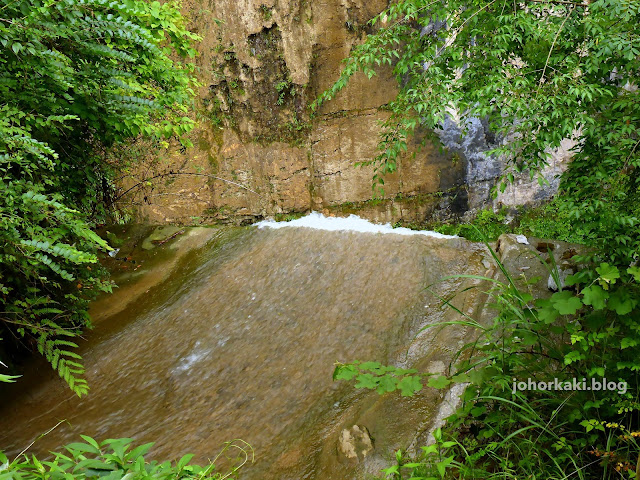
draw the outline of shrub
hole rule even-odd
[[[99,443],[92,438],[82,435],[83,442],[72,443],[64,447],[64,452],[53,452],[50,460],[40,460],[34,455],[29,456],[23,452],[11,461],[0,451],[0,480],[160,480],[220,480],[234,477],[239,470],[247,461],[253,461],[253,453],[250,446],[244,442],[238,440],[226,443],[221,451],[212,462],[205,466],[190,464],[193,454],[184,455],[177,463],[148,461],[145,456],[154,444],[150,443],[133,448],[133,440],[128,438],[108,439]],[[223,454],[237,454],[236,461],[227,472],[216,472],[215,461]]]

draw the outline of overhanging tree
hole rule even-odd
[[[111,287],[97,263],[96,251],[110,247],[91,230],[92,223],[106,214],[115,167],[107,165],[101,152],[133,138],[143,136],[163,146],[172,138],[180,138],[194,127],[187,115],[196,84],[193,65],[180,60],[196,55],[192,44],[198,37],[187,30],[177,3],[135,0],[1,0],[0,5],[0,302],[0,337],[4,337],[5,352],[20,344],[39,350],[79,396],[87,392],[87,384],[82,378],[83,368],[71,339],[90,323],[87,311],[88,301],[100,290],[109,291]]]
[[[638,196],[637,170],[640,165],[640,99],[637,88],[640,71],[640,2],[636,0],[602,0],[579,2],[560,0],[443,0],[403,0],[395,4],[371,21],[379,30],[353,49],[337,82],[319,98],[318,105],[329,100],[346,85],[352,75],[360,70],[372,78],[381,64],[391,66],[399,84],[399,94],[389,105],[391,115],[385,125],[378,157],[372,161],[376,168],[375,182],[384,184],[384,174],[395,171],[398,156],[406,149],[406,141],[419,123],[436,130],[451,111],[459,113],[463,126],[470,117],[487,118],[493,132],[508,140],[492,153],[506,157],[510,167],[505,180],[513,179],[513,173],[528,170],[534,175],[547,162],[549,150],[559,147],[564,138],[577,138],[576,156],[563,182],[563,188],[570,197],[572,216],[590,224],[595,242],[600,246],[615,244],[618,260],[630,261],[640,245],[638,235],[629,233],[638,229],[637,207],[629,209]]]

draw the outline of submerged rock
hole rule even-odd
[[[159,226],[143,241],[142,246],[142,250],[150,250],[180,234],[180,233],[184,231],[181,227],[168,225],[166,226]]]
[[[348,461],[359,461],[363,459],[373,450],[373,443],[366,427],[357,425],[353,425],[351,428],[342,430],[339,437],[338,446],[339,451]]]

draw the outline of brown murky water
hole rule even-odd
[[[340,430],[357,422],[368,427],[375,444],[373,471],[383,467],[387,455],[412,439],[411,428],[430,417],[441,395],[429,391],[410,399],[355,391],[351,385],[332,382],[333,362],[361,359],[400,363],[442,359],[457,346],[455,339],[425,337],[419,354],[405,355],[419,326],[447,315],[423,289],[447,274],[482,272],[480,247],[460,239],[445,240],[426,237],[319,231],[305,228],[261,229],[251,228],[216,233],[206,246],[193,252],[156,286],[151,285],[136,301],[126,304],[115,294],[116,309],[103,299],[101,309],[117,312],[102,321],[82,349],[91,390],[88,396],[78,400],[44,366],[5,391],[1,410],[0,449],[14,454],[62,419],[66,421],[32,447],[32,452],[41,454],[77,439],[80,432],[99,439],[127,436],[140,442],[155,441],[153,456],[168,460],[192,451],[199,462],[215,456],[223,442],[241,437],[255,448],[257,462],[243,470],[242,479],[354,478],[357,466],[341,458],[335,445]],[[437,287],[443,293],[454,291],[459,283],[450,281]],[[468,294],[461,300],[464,308],[474,309],[476,300]]]

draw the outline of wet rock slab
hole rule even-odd
[[[62,419],[68,420],[31,448],[40,455],[78,439],[80,432],[100,439],[127,436],[141,442],[155,441],[153,456],[171,460],[192,451],[200,463],[215,456],[224,442],[240,437],[254,447],[257,461],[243,469],[242,479],[342,479],[380,472],[396,448],[405,448],[415,438],[415,426],[433,417],[445,393],[428,389],[411,398],[354,389],[350,384],[331,381],[334,363],[361,359],[406,366],[445,366],[471,332],[437,329],[416,335],[424,325],[452,318],[452,313],[424,288],[429,285],[440,296],[459,291],[467,280],[446,277],[457,274],[489,274],[486,247],[462,239],[290,228],[276,230],[249,228],[209,232],[209,239],[195,234],[177,237],[172,242],[192,240],[198,245],[170,268],[160,262],[154,271],[165,273],[143,289],[121,291],[99,305],[107,314],[82,350],[91,392],[83,400],[75,397],[56,379],[21,384],[24,391],[11,402],[11,392],[0,410],[3,426],[0,436],[0,447],[14,453]],[[480,311],[485,299],[472,289],[454,299],[458,307],[469,314]],[[134,276],[126,288],[133,288],[150,276]],[[357,458],[344,457],[349,445],[353,444]]]

